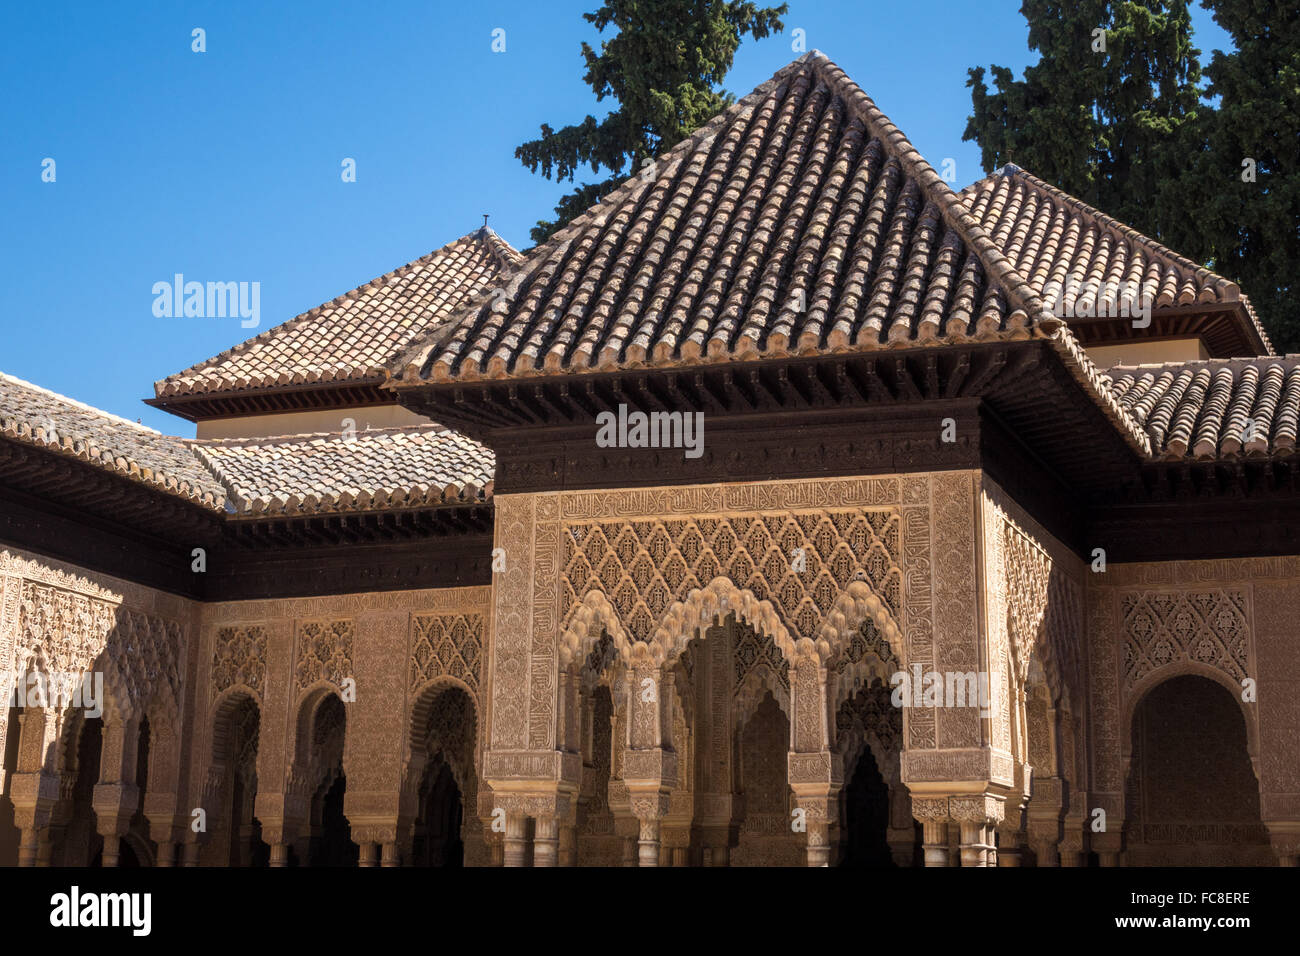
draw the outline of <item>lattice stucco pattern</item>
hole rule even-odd
[[[267,630],[259,624],[218,628],[213,653],[212,678],[214,694],[219,694],[235,684],[242,684],[259,693],[263,693],[266,673]]]
[[[1156,669],[1179,662],[1195,662],[1211,666],[1238,680],[1248,675],[1249,613],[1244,590],[1228,588],[1185,591],[1152,591],[1124,593],[1120,596],[1123,620],[1124,660],[1123,669],[1126,686],[1131,686]]]
[[[297,661],[295,669],[295,687],[299,694],[318,681],[326,680],[340,687],[344,679],[352,676],[353,670],[352,664],[355,635],[355,624],[350,620],[331,621],[308,621],[301,624],[298,635]]]
[[[23,587],[20,624],[20,646],[14,668],[21,671],[31,664],[47,672],[68,672],[103,667],[113,706],[125,710],[147,706],[158,696],[174,717],[179,708],[182,679],[182,624],[65,589],[27,581]]]
[[[722,575],[760,600],[770,600],[792,632],[811,639],[845,587],[855,580],[868,584],[897,620],[903,592],[900,565],[901,525],[896,510],[860,510],[795,512],[749,516],[689,517],[570,524],[563,529],[565,618],[590,590],[605,591],[633,640],[649,641],[668,607]]]
[[[429,680],[441,676],[450,676],[459,679],[472,689],[477,697],[480,684],[480,669],[482,664],[485,623],[483,614],[463,613],[462,614],[414,616],[409,686],[413,690]]]

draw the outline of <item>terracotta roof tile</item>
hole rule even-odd
[[[1029,338],[1037,325],[1046,333],[1060,326],[966,211],[961,201],[855,83],[819,52],[790,64],[533,251],[509,282],[506,296],[480,297],[443,326],[422,335],[389,366],[400,384],[604,371],[627,367],[680,365],[845,350],[864,350],[1002,338]]]
[[[97,409],[0,372],[0,437],[71,457],[213,510],[223,509],[226,490],[203,466],[183,439],[165,435],[144,426]]]
[[[495,462],[491,451],[468,438],[437,425],[367,430],[348,437],[339,432],[257,439],[195,440],[195,451],[230,490],[233,512],[238,515],[301,514],[379,510],[483,502],[491,498]]]
[[[1049,309],[1058,301],[1069,315],[1107,302],[1119,305],[1149,301],[1155,309],[1203,303],[1238,303],[1243,334],[1263,354],[1273,354],[1272,346],[1252,307],[1237,285],[1173,251],[1016,166],[1010,165],[968,187],[960,194],[965,207]]]
[[[1108,369],[1109,389],[1129,415],[1143,426],[1151,441],[1154,456],[1169,459],[1215,459],[1245,456],[1281,456],[1295,453],[1300,412],[1300,355],[1289,355],[1283,358],[1221,359],[1155,365],[1121,366]]]
[[[158,399],[309,383],[342,383],[383,378],[386,364],[420,332],[436,326],[472,295],[499,283],[522,260],[519,254],[491,230],[483,228],[192,367],[154,384]]]

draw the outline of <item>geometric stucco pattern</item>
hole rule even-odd
[[[44,672],[74,672],[98,668],[104,671],[111,705],[125,712],[148,705],[156,698],[164,704],[173,719],[179,710],[181,690],[182,624],[75,591],[28,581],[23,585],[19,629],[19,648],[14,670],[21,672],[29,666]]]
[[[485,620],[482,613],[461,613],[457,614],[418,616],[414,617],[409,687],[412,691],[427,681],[440,676],[451,676],[464,682],[477,697],[480,685],[480,669],[482,664]]]
[[[307,621],[299,627],[296,669],[295,667],[295,691],[299,694],[317,681],[326,680],[340,687],[344,679],[352,676],[352,664],[355,623],[349,620],[332,621]]]
[[[491,731],[494,777],[545,775],[546,751],[555,748],[556,639],[593,591],[603,593],[629,640],[679,640],[675,628],[693,623],[694,600],[709,608],[707,591],[719,578],[766,605],[788,639],[829,640],[836,653],[864,614],[876,618],[898,659],[911,647],[932,661],[971,641],[975,629],[974,476],[966,471],[893,477],[807,480],[496,496],[496,540],[532,543],[532,547],[511,548],[507,568],[494,576],[495,624]],[[931,570],[950,564],[961,573],[941,589]],[[940,760],[923,772],[945,773],[949,768]],[[944,528],[937,527],[939,506],[946,506]],[[934,719],[930,714],[929,746],[935,746]]]
[[[789,628],[801,636],[814,637],[822,621],[845,588],[855,579],[868,584],[897,620],[903,585],[899,568],[900,523],[896,510],[828,511],[740,516],[720,515],[566,525],[564,564],[566,611],[574,608],[591,589],[607,593],[631,639],[649,642],[668,607],[721,575],[774,605]]]
[[[218,628],[213,653],[212,676],[214,696],[237,684],[245,685],[261,696],[264,692],[268,635],[265,627],[254,624]]]
[[[1120,597],[1123,617],[1124,653],[1124,675],[1126,686],[1131,686],[1154,670],[1174,663],[1195,662],[1216,668],[1238,681],[1248,675],[1249,613],[1245,591],[1234,588],[1189,591],[1124,592]]]

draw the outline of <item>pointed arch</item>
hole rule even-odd
[[[599,639],[602,629],[610,635],[620,656],[627,661],[631,652],[631,642],[613,605],[603,591],[596,589],[588,592],[573,613],[559,641],[560,669],[565,670],[576,660],[584,660]]]
[[[885,604],[867,583],[857,580],[849,582],[824,618],[817,635],[816,647],[822,663],[830,663],[841,654],[864,619],[872,620],[889,645],[901,669],[905,666],[905,644],[902,632]]]
[[[414,691],[407,731],[406,760],[403,775],[403,789],[419,786],[428,755],[425,751],[430,720],[435,704],[446,692],[459,689],[469,701],[469,717],[473,733],[473,744],[468,755],[469,766],[464,766],[459,760],[450,766],[463,795],[476,791],[479,754],[478,742],[482,731],[479,699],[465,681],[450,675],[440,675],[423,683]]]
[[[755,667],[748,672],[734,691],[732,703],[734,727],[742,727],[752,718],[767,694],[771,694],[779,707],[789,720],[792,715],[790,693],[775,679],[776,675],[767,667]]]
[[[291,742],[291,749],[294,764],[299,764],[304,767],[310,762],[313,732],[319,710],[329,696],[339,696],[338,687],[328,680],[320,680],[305,689],[299,696],[295,706],[294,736]],[[345,739],[345,753],[347,748]]]
[[[1260,778],[1258,729],[1255,708],[1242,699],[1242,686],[1230,675],[1219,668],[1196,661],[1180,661],[1149,672],[1129,689],[1123,710],[1121,740],[1123,764],[1127,766],[1132,757],[1132,732],[1134,718],[1141,703],[1157,687],[1176,677],[1193,676],[1206,678],[1223,687],[1236,703],[1242,714],[1245,726],[1248,755],[1257,780]]]
[[[656,662],[662,665],[675,659],[700,630],[707,629],[715,619],[723,619],[733,612],[737,619],[750,625],[760,634],[771,638],[789,663],[795,663],[799,643],[788,630],[770,601],[758,599],[750,590],[737,587],[729,578],[718,576],[703,588],[691,590],[684,601],[674,602],[665,613],[662,623],[653,636],[648,651]],[[630,664],[630,656],[624,657]]]

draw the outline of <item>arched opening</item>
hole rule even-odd
[[[830,669],[839,705],[835,710],[834,745],[843,760],[845,783],[839,798],[839,861],[842,865],[863,867],[920,865],[922,828],[912,818],[910,796],[901,781],[900,766],[903,737],[903,711],[892,703],[891,678],[901,667],[874,621],[864,618]]]
[[[1227,688],[1206,677],[1188,675],[1171,678],[1150,690],[1137,705],[1132,718],[1130,771],[1126,787],[1125,862],[1131,865],[1272,865],[1274,861],[1266,829],[1261,822],[1258,785],[1249,757],[1246,722],[1240,707]]]
[[[477,782],[474,758],[476,735],[476,719],[473,699],[461,686],[451,685],[434,690],[428,704],[422,730],[417,736],[419,752],[423,755],[424,763],[419,786],[419,800],[412,848],[413,864],[418,866],[459,867],[465,864],[466,818],[476,810]]]
[[[18,851],[21,834],[15,823],[15,809],[12,799],[12,781],[14,774],[18,772],[18,761],[21,736],[22,707],[9,706],[7,714],[5,745],[0,766],[0,866],[16,866],[18,861]]]
[[[260,730],[260,710],[255,700],[244,694],[226,702],[218,714],[215,738],[215,763],[222,768],[221,793],[222,819],[218,821],[214,834],[212,862],[229,866],[269,866],[270,847],[261,839],[261,825],[254,815],[257,789],[257,758]]]
[[[806,841],[792,826],[793,794],[788,783],[789,719],[769,690],[751,715],[737,731],[736,789],[737,845],[731,856],[732,866],[799,866],[806,864]]]
[[[701,627],[675,660],[668,661],[674,689],[671,725],[679,762],[678,801],[691,810],[678,821],[671,815],[664,820],[665,847],[670,838],[685,848],[673,856],[673,865],[740,866],[800,865],[806,861],[806,836],[792,827],[793,798],[788,779],[790,682],[788,662],[773,638],[762,633],[732,612],[708,627]]]
[[[151,729],[148,717],[144,716],[140,721],[137,738],[137,750],[135,783],[137,790],[137,802],[129,824],[129,838],[120,839],[118,866],[124,867],[145,865],[148,857],[141,858],[142,853],[147,853],[149,848],[149,823],[143,811],[148,787],[151,738]]]
[[[609,785],[613,767],[613,733],[614,705],[610,687],[604,683],[583,689],[584,759],[577,809],[577,848],[579,865],[617,865],[621,858],[621,838],[616,834],[614,814],[610,806]]]
[[[449,765],[439,756],[426,768],[421,787],[420,815],[414,844],[415,864],[420,866],[439,867],[461,867],[464,861],[464,845],[461,835],[464,818],[463,799]]]
[[[867,749],[860,755],[853,773],[843,792],[844,833],[840,865],[854,867],[891,867],[894,863],[887,839],[890,814],[890,790],[879,770],[873,754]]]
[[[346,707],[336,694],[330,693],[324,696],[316,707],[311,726],[310,765],[316,785],[311,807],[311,828],[308,863],[312,866],[355,866],[359,860],[359,848],[351,839],[349,823],[344,812],[346,780],[343,770],[343,753],[346,736]]]
[[[99,781],[102,752],[103,728],[102,718],[83,718],[78,715],[71,730],[74,735],[75,776],[69,802],[67,822],[55,852],[57,862],[64,866],[102,866],[103,839],[97,831],[97,819],[93,806],[93,791]]]

